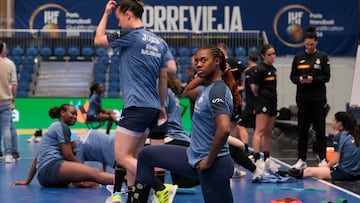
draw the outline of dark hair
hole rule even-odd
[[[67,111],[70,106],[73,106],[69,104],[62,104],[60,107],[56,106],[52,107],[49,111],[49,114],[50,118],[54,119],[56,118],[60,118],[61,112],[62,111]]]
[[[357,125],[355,117],[353,113],[351,111],[350,113],[341,111],[339,112],[337,112],[334,116],[336,121],[341,122],[343,126],[344,130],[346,130],[349,134],[353,136],[355,140],[356,146],[359,146],[360,144],[360,131]]]
[[[224,53],[218,48],[216,46],[210,45],[206,45],[208,46],[204,46],[199,49],[200,50],[205,50],[205,49],[210,51],[210,53],[213,57],[214,59],[219,58],[220,60],[220,69],[221,71],[225,71],[226,67],[226,61]]]
[[[306,30],[305,39],[314,39],[316,42],[318,38],[316,32],[316,28],[314,27],[310,27]]]
[[[262,54],[260,55],[265,55],[266,51],[272,48],[274,48],[273,45],[269,44],[264,44],[262,48],[261,49],[260,53]]]
[[[256,63],[257,61],[258,63],[259,57],[258,52],[254,50],[254,51],[249,52],[248,55],[248,59]]]
[[[4,43],[1,39],[0,41],[0,53],[2,52],[4,45]]]
[[[139,18],[143,18],[142,17],[144,10],[144,3],[140,0],[124,0],[122,1],[116,5],[116,9],[118,8],[121,13],[125,13],[126,11],[130,10],[134,15],[135,16]]]
[[[177,97],[180,97],[182,94],[184,89],[180,81],[175,78],[174,76],[170,75],[168,75],[168,79],[167,83],[168,87],[169,88],[174,92]]]
[[[90,93],[89,97],[91,97],[101,84],[99,83],[95,83],[91,86],[90,87]]]

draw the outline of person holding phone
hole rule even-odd
[[[328,56],[323,52],[317,50],[318,39],[314,26],[307,29],[304,43],[305,47],[305,51],[299,53],[294,57],[290,77],[291,81],[297,86],[296,101],[298,108],[298,162],[292,167],[298,169],[302,169],[307,167],[306,161],[308,145],[308,133],[311,123],[316,133],[316,140],[313,146],[313,152],[319,162],[326,161],[326,148],[325,125],[325,120],[328,109],[326,94],[326,88],[325,84],[330,80],[330,64]]]

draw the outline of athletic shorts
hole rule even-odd
[[[168,122],[165,122],[165,123],[159,126],[157,125],[151,129],[150,128],[150,132],[148,138],[153,139],[160,140],[164,139],[166,134],[167,134],[168,130]]]
[[[258,114],[266,114],[270,116],[271,117],[273,117],[277,115],[277,105],[260,104],[255,104],[254,107],[255,112],[256,116]]]
[[[53,160],[43,167],[38,173],[38,180],[41,185],[45,187],[66,187],[69,183],[68,184],[64,183],[60,183],[59,178],[59,171],[61,166],[64,161],[62,160]]]
[[[123,109],[122,112],[118,125],[119,126],[131,131],[143,133],[147,129],[151,129],[157,125],[157,122],[159,118],[160,110],[153,108],[139,107],[135,107],[134,106]]]
[[[347,181],[356,179],[356,177],[349,174],[342,169],[338,167],[331,167],[330,170],[331,172],[330,173],[333,181]]]

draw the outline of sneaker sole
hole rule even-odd
[[[113,202],[112,200],[112,196],[109,196],[105,201],[105,203],[123,203],[123,201],[119,201]]]
[[[177,192],[178,187],[177,185],[173,185],[169,190],[169,202],[167,203],[172,203],[176,194],[176,190]],[[152,203],[159,203],[156,198],[155,195],[155,193],[152,197]]]

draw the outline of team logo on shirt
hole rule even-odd
[[[265,113],[269,110],[264,106],[263,106],[262,111],[264,113]]]
[[[212,103],[225,103],[223,102],[225,101],[220,98],[214,98],[216,99],[212,99]]]

